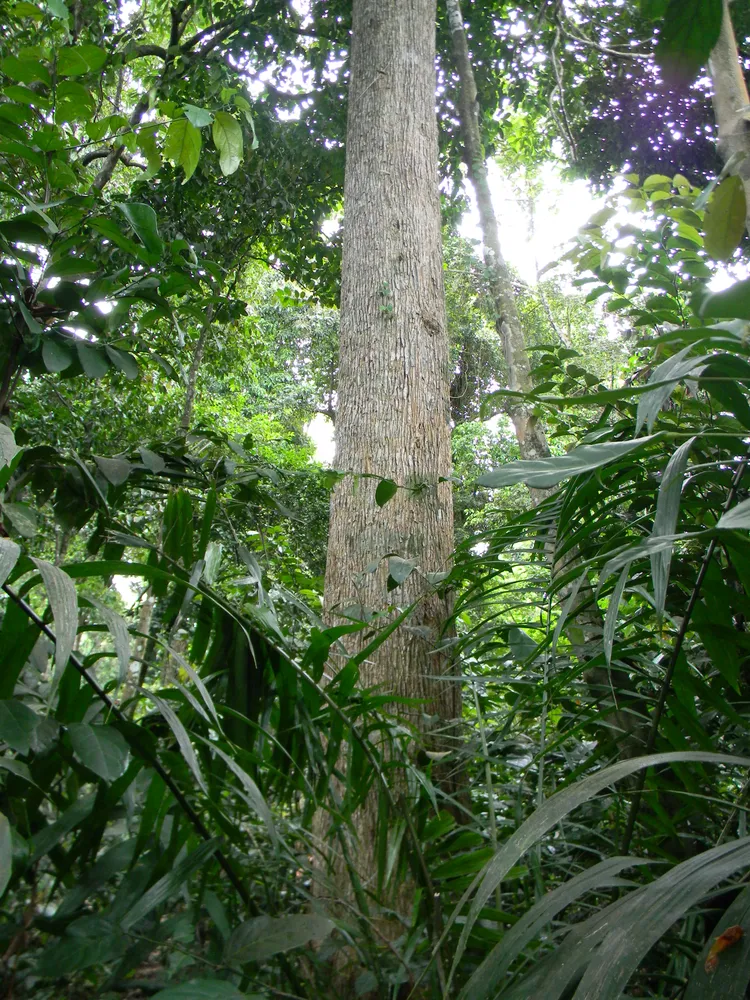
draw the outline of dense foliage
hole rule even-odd
[[[337,302],[349,4],[276,0],[131,4],[16,1],[0,20],[0,735],[0,992],[7,997],[335,998],[343,971],[361,998],[744,998],[750,981],[747,801],[750,530],[750,286],[743,246],[746,200],[731,166],[720,176],[712,145],[674,146],[646,127],[649,140],[562,257],[533,288],[515,283],[536,385],[527,401],[546,424],[553,458],[521,462],[508,417],[504,360],[475,247],[454,232],[463,201],[447,42],[441,43],[439,100],[457,529],[454,567],[428,581],[456,599],[441,640],[460,667],[465,717],[455,750],[434,753],[403,720],[387,691],[360,688],[357,669],[398,628],[409,629],[410,608],[354,609],[347,624],[331,627],[321,612],[329,489],[342,473],[321,467],[306,429],[317,414],[336,422]],[[620,129],[599,128],[604,107],[660,85],[651,56],[637,85],[616,89],[608,53],[659,34],[658,62],[667,74],[698,71],[715,25],[689,45],[675,29],[674,4],[509,4],[485,1],[468,10],[488,147],[527,175],[554,152],[550,122],[581,151],[570,159],[598,183],[624,160]],[[378,803],[377,879],[359,882],[353,816],[365,800]],[[339,901],[320,849],[324,838],[336,849],[353,888]],[[394,587],[420,567],[391,556]],[[393,913],[404,884],[414,889],[411,913]],[[685,115],[706,114],[700,90],[681,104]],[[348,658],[339,640],[357,631],[364,649]],[[382,480],[375,498],[384,506],[403,485]]]

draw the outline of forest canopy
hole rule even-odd
[[[750,276],[750,8],[733,0],[368,0],[12,0],[0,10],[0,989],[5,998],[484,1000],[744,1000],[750,988],[748,807],[750,643]],[[560,218],[547,209],[551,177],[569,203],[585,184],[579,227],[563,244]],[[515,253],[541,239],[557,250],[521,273]]]

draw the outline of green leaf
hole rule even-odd
[[[656,862],[632,857],[615,857],[601,862],[584,871],[544,896],[511,927],[474,972],[456,1000],[486,1000],[495,995],[499,986],[515,960],[544,927],[563,909],[590,891],[623,885],[622,879],[616,878],[623,869],[638,865],[652,864]]]
[[[45,278],[48,279],[52,277],[71,278],[71,279],[88,277],[96,273],[100,270],[100,265],[93,261],[79,257],[69,256],[64,256],[48,265],[45,271]]]
[[[723,12],[722,0],[670,0],[661,27],[660,35],[655,52],[655,57],[667,80],[681,84],[690,83],[707,62],[709,56],[719,37]]]
[[[63,189],[76,186],[77,181],[76,175],[70,166],[64,161],[60,159],[52,159],[48,165],[48,176],[51,186],[57,189]]]
[[[185,115],[191,123],[197,128],[202,128],[211,124],[214,120],[214,114],[210,111],[187,103],[183,108]]]
[[[0,423],[0,467],[9,466],[15,457],[21,450],[16,444],[13,432],[6,424]]]
[[[3,502],[1,505],[3,513],[10,521],[16,531],[24,538],[33,538],[38,530],[39,523],[38,512],[27,503],[11,503]]]
[[[634,773],[647,767],[674,762],[707,762],[744,767],[750,766],[750,759],[706,752],[686,751],[649,755],[611,765],[583,779],[553,795],[526,820],[505,842],[465,892],[448,920],[441,939],[445,938],[458,917],[465,912],[465,905],[474,893],[454,955],[449,984],[460,965],[468,940],[482,909],[513,866],[531,846],[573,810],[598,794],[601,790]]]
[[[185,174],[183,184],[189,180],[198,165],[202,143],[200,130],[195,127],[187,118],[181,118],[171,123],[167,132],[164,147],[164,156],[177,167],[182,167]]]
[[[225,177],[232,174],[238,169],[243,157],[243,139],[242,130],[236,118],[228,112],[220,111],[215,116],[212,128],[212,134],[215,145],[220,154],[220,167]]]
[[[142,446],[139,450],[143,463],[152,473],[158,474],[164,471],[166,467],[166,463],[160,455]]]
[[[118,486],[126,482],[133,468],[130,462],[124,459],[108,458],[94,456],[94,460],[97,466],[106,479],[113,485]]]
[[[43,246],[47,243],[48,237],[44,229],[35,222],[26,214],[0,222],[0,236],[12,242],[21,242],[37,246]]]
[[[130,661],[130,638],[127,624],[124,618],[101,601],[91,596],[85,596],[84,601],[98,611],[112,636],[118,661],[119,671],[118,682],[123,685],[127,677]]]
[[[391,556],[388,560],[388,573],[398,587],[405,582],[414,570],[415,566],[414,562],[397,556]]]
[[[745,500],[738,504],[722,515],[717,523],[716,528],[724,530],[746,530],[750,529],[750,500]]]
[[[99,379],[109,371],[110,366],[106,356],[102,350],[81,343],[77,343],[76,348],[81,366],[85,374],[89,377],[95,379]]]
[[[654,437],[645,437],[632,440],[579,446],[565,455],[546,459],[513,461],[502,468],[477,478],[477,485],[493,488],[497,488],[522,483],[540,489],[551,488],[567,478],[599,468],[650,443]]]
[[[171,871],[156,882],[128,912],[121,922],[122,928],[127,931],[132,928],[155,908],[163,903],[178,891],[186,880],[196,871],[205,866],[218,847],[219,842],[216,838],[204,843],[180,862],[173,867]]]
[[[73,355],[64,347],[55,340],[51,339],[45,339],[42,345],[42,359],[48,371],[52,373],[57,373],[66,369],[73,363]]]
[[[61,569],[44,560],[32,558],[33,562],[39,571],[46,589],[50,608],[54,619],[56,640],[55,659],[56,669],[59,673],[66,664],[75,643],[78,621],[78,609],[77,594],[72,579]]]
[[[0,587],[4,584],[6,580],[16,563],[20,555],[21,551],[20,547],[14,542],[8,538],[0,537]]]
[[[157,707],[167,722],[176,739],[183,757],[193,774],[198,785],[204,793],[208,795],[208,790],[193,747],[187,732],[176,714],[169,704],[164,699],[146,690],[146,695]]]
[[[82,44],[74,46],[67,46],[59,50],[57,57],[57,75],[63,77],[70,77],[97,72],[103,67],[107,60],[107,51],[93,44]]]
[[[750,862],[750,837],[711,849],[678,865],[637,894],[619,911],[617,919],[589,966],[574,996],[574,1000],[619,1000],[631,976],[647,953],[677,920],[710,889]]]
[[[11,878],[12,870],[12,838],[10,825],[5,815],[0,812],[0,898],[4,893]]]
[[[47,85],[51,85],[51,78],[47,67],[36,57],[18,55],[4,58],[0,67],[3,73],[13,79],[27,84],[39,81]]]
[[[100,725],[96,726],[80,723],[73,723],[66,727],[76,756],[84,766],[106,781],[112,782],[124,773],[128,758],[128,747],[122,735],[114,728]]]
[[[376,489],[375,496],[376,503],[379,507],[383,507],[398,491],[398,486],[394,481],[387,479],[383,479],[379,483]]]
[[[106,345],[105,350],[108,357],[114,366],[125,375],[126,378],[133,380],[137,378],[139,373],[138,363],[132,355],[127,352],[107,346]]]
[[[519,628],[514,626],[508,630],[508,642],[513,659],[518,663],[523,663],[530,659],[536,652],[537,648],[537,644],[526,632]]]
[[[733,318],[750,320],[750,279],[745,279],[722,291],[707,296],[703,301],[700,308],[700,314],[702,318]]]
[[[671,396],[677,383],[707,359],[708,355],[703,355],[687,358],[688,354],[694,349],[694,345],[690,344],[656,367],[649,379],[648,386],[655,385],[652,390],[641,396],[637,407],[635,431],[637,434],[645,423],[649,431],[652,430],[657,417],[667,399]]]
[[[622,571],[620,576],[610,597],[603,632],[603,648],[607,665],[611,664],[614,639],[618,617],[619,607],[628,577],[630,568],[628,564]]]
[[[670,536],[675,533],[679,511],[682,486],[690,451],[696,439],[691,438],[680,446],[671,457],[663,474],[658,495],[656,513],[651,538]],[[651,567],[656,611],[660,616],[664,609],[671,562],[672,549],[669,547],[651,555]]]
[[[710,201],[704,218],[705,248],[711,257],[720,261],[728,261],[742,240],[745,231],[747,212],[746,197],[742,179],[738,176],[730,176],[723,179],[714,192]]]
[[[718,924],[713,930],[693,969],[684,1000],[744,1000],[750,976],[750,947],[738,945],[726,950],[720,954],[717,968],[712,972],[705,972],[705,962],[714,940],[728,929],[737,925],[747,927],[750,920],[750,887],[746,887],[737,897],[724,914]]]
[[[65,0],[45,0],[45,7],[53,17],[69,22],[69,12]]]
[[[224,960],[229,965],[240,966],[250,962],[262,963],[275,956],[305,945],[312,941],[323,941],[333,930],[335,925],[332,920],[315,914],[290,914],[279,918],[263,916],[253,918],[240,925],[231,935],[225,947]]]
[[[93,809],[96,801],[96,795],[92,794],[87,796],[78,798],[73,805],[62,814],[59,819],[38,831],[31,837],[30,844],[32,851],[29,864],[33,864],[60,843],[67,834],[76,827],[87,820]]]
[[[253,1000],[253,996],[242,993],[235,987],[227,981],[219,980],[199,979],[201,980],[192,980],[186,983],[160,991],[153,996],[153,1000]],[[259,996],[256,1000],[262,1000]]]
[[[152,207],[146,204],[138,203],[118,203],[117,207],[123,214],[147,250],[158,260],[163,251],[163,243],[158,233],[156,213]]]
[[[15,751],[25,756],[30,752],[31,744],[31,736],[39,721],[39,717],[25,705],[16,699],[0,700],[0,738]]]

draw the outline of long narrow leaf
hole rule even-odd
[[[646,767],[667,763],[688,761],[749,767],[750,758],[697,751],[683,751],[648,755],[635,759],[620,762],[595,773],[554,795],[530,816],[500,849],[471,883],[449,918],[441,941],[446,935],[470,898],[474,894],[457,946],[449,981],[455,976],[472,930],[482,910],[491,896],[513,866],[529,848],[573,809],[596,796],[601,790]]]

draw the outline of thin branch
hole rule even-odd
[[[621,51],[609,48],[584,37],[577,35],[568,29],[564,28],[560,25],[560,30],[563,36],[605,54],[618,58],[628,59],[641,62],[650,62],[652,57],[648,54],[626,51]]]
[[[133,59],[142,57],[153,56],[160,58],[166,61],[168,57],[167,49],[154,44],[144,44],[136,46],[129,52],[125,55],[125,62],[129,62]]]
[[[102,159],[108,157],[113,150],[104,148],[89,152],[82,157],[79,162],[85,166],[98,159]],[[148,170],[147,165],[134,159],[132,156],[126,153],[122,153],[119,158],[123,164],[130,167],[136,167],[142,170]]]

